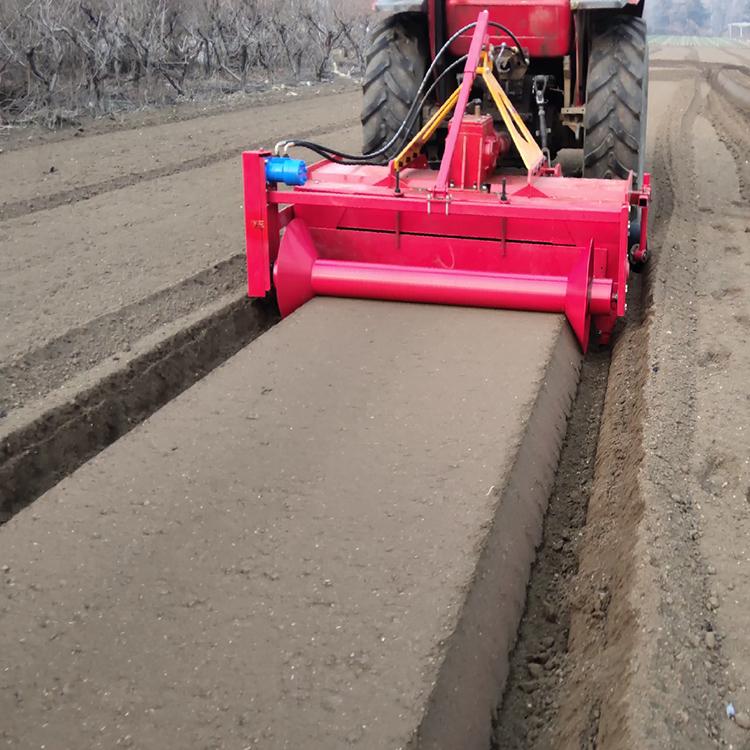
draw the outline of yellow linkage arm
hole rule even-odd
[[[545,156],[492,72],[489,56],[484,52],[482,61],[477,69],[494,101],[506,127],[529,173],[536,173],[545,161]],[[460,86],[450,96],[406,146],[393,160],[391,166],[393,172],[399,171],[408,165],[416,158],[442,122],[454,109],[460,93]]]
[[[441,107],[432,115],[428,121],[409,143],[395,158],[392,163],[392,171],[399,171],[406,166],[415,158],[420,154],[422,148],[429,140],[437,129],[441,122],[448,116],[455,106],[460,92],[460,86],[451,95]]]
[[[488,65],[483,65],[481,71],[482,77],[497,107],[507,129],[526,167],[530,174],[536,172],[541,166],[545,159],[544,154],[532,136],[523,120],[513,106]]]

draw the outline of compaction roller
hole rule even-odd
[[[618,318],[625,313],[628,275],[646,260],[650,175],[622,179],[589,179],[563,176],[560,164],[551,165],[549,149],[540,147],[507,93],[516,70],[529,65],[529,57],[510,30],[490,20],[487,9],[459,32],[471,34],[468,51],[437,73],[439,61],[452,39],[437,53],[400,128],[377,151],[357,156],[305,141],[284,141],[271,151],[250,151],[243,154],[244,189],[249,296],[264,297],[274,289],[281,313],[286,316],[314,296],[321,295],[564,313],[585,352],[592,328],[606,344]],[[429,97],[452,71],[459,84],[438,107],[428,108]],[[289,149],[298,147],[313,150],[324,158],[311,165],[288,156]],[[544,132],[544,91],[537,98]],[[497,44],[496,26],[507,40]],[[534,83],[537,93],[547,82]]]

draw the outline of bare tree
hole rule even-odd
[[[218,88],[221,92],[245,90],[254,80],[275,75],[285,80],[313,77],[319,81],[337,70],[336,58],[346,59],[352,68],[362,68],[370,0],[4,0],[0,5],[0,117],[6,120],[42,119],[52,125],[74,118],[81,110],[101,114],[116,108],[158,103],[181,97],[198,97]]]

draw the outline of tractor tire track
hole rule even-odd
[[[621,600],[623,583],[632,573],[632,550],[616,545],[614,559],[594,559],[603,553],[595,542],[603,526],[621,522],[605,515],[611,493],[629,498],[625,509],[618,500],[611,508],[621,511],[631,532],[622,536],[632,538],[632,528],[640,517],[642,502],[635,489],[637,469],[642,449],[639,440],[648,320],[650,273],[630,281],[627,327],[618,331],[611,357],[606,351],[586,359],[545,524],[544,539],[531,578],[528,601],[496,727],[494,747],[498,750],[597,747],[602,713],[602,683],[607,679],[610,655],[605,658],[607,619],[614,592]],[[662,227],[668,224],[674,209],[674,194],[669,178],[659,184],[652,215],[657,232],[652,238],[652,254],[663,241]],[[670,125],[661,121],[652,171],[655,179],[661,180],[670,156],[664,147]],[[586,580],[580,566],[587,564],[598,571],[593,580]],[[618,638],[626,651],[632,641],[632,631],[625,637],[624,627]],[[598,504],[599,522],[596,530],[593,504]],[[541,672],[534,665],[544,664],[542,679],[533,677]],[[632,617],[626,616],[628,628],[632,629]],[[606,485],[616,475],[615,487]],[[673,100],[676,105],[680,98],[676,93]]]
[[[568,599],[572,608],[567,673],[560,689],[563,698],[556,725],[546,736],[555,747],[618,748],[646,747],[630,702],[635,690],[634,660],[638,661],[649,678],[659,683],[673,673],[657,662],[663,657],[654,638],[643,642],[641,619],[651,623],[659,614],[638,596],[644,548],[640,547],[644,520],[651,511],[651,499],[644,494],[641,480],[647,447],[644,441],[644,423],[648,410],[645,392],[652,370],[660,364],[649,361],[659,285],[662,275],[684,261],[675,257],[675,227],[693,220],[695,207],[683,205],[683,174],[691,171],[689,152],[693,145],[685,139],[702,105],[697,80],[678,85],[666,117],[659,122],[653,158],[653,183],[658,186],[652,229],[652,259],[647,273],[632,284],[629,297],[630,321],[614,348],[596,458],[596,470],[579,557],[579,570]],[[694,693],[684,698],[698,714],[706,714],[698,696],[703,675],[694,675]],[[682,603],[687,596],[704,601],[696,592],[687,592],[693,581],[678,581],[668,583],[683,590],[671,600]],[[659,717],[650,715],[644,725],[654,734],[663,725]],[[696,323],[688,314],[681,335],[688,338]],[[687,535],[681,523],[668,531],[684,541]],[[695,389],[688,379],[683,383],[681,393],[686,396]],[[692,559],[697,549],[694,543],[682,551]],[[687,517],[683,524],[692,529],[693,518]],[[684,609],[674,614],[677,621],[684,616]],[[669,746],[669,737],[664,737],[660,746]],[[653,691],[653,684],[639,689]],[[694,255],[694,245],[685,250]]]
[[[748,153],[750,153],[750,109],[740,109],[735,102],[718,82],[718,74],[712,72],[708,79],[711,89],[708,96],[708,107],[707,112],[709,120],[719,136],[721,141],[730,153],[734,159],[738,177],[741,196],[746,201],[750,201],[750,163],[748,163]],[[747,96],[750,100],[750,89]],[[738,209],[745,208],[738,205]]]

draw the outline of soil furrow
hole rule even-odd
[[[577,552],[586,518],[587,501],[593,482],[597,442],[610,362],[609,349],[590,352],[584,361],[577,396],[570,418],[554,487],[551,494],[544,529],[544,534],[529,584],[526,609],[511,662],[511,669],[496,723],[492,748],[507,750],[539,747],[545,728],[553,723],[560,700],[557,689],[563,676],[570,623],[570,611],[567,604],[570,588],[577,571]]]
[[[653,179],[658,188],[651,239],[652,261],[648,274],[631,280],[628,323],[614,348],[596,458],[596,470],[579,557],[579,571],[569,593],[571,621],[566,679],[560,687],[562,698],[557,724],[548,730],[544,747],[629,748],[641,746],[629,733],[632,729],[627,720],[627,698],[633,673],[630,666],[639,646],[638,603],[632,598],[640,560],[636,544],[645,504],[638,479],[644,457],[643,428],[646,407],[643,390],[649,375],[648,349],[652,316],[652,289],[656,280],[654,272],[666,255],[671,220],[675,211],[674,190],[667,176],[675,152],[670,133],[686,125],[695,110],[695,85],[689,82],[673,98],[671,112],[679,112],[680,102],[685,109],[682,117],[664,117],[659,123],[653,156]]]
[[[696,535],[696,513],[686,489],[685,465],[675,465],[674,456],[689,457],[694,429],[695,358],[688,355],[697,337],[697,316],[694,304],[694,282],[697,258],[695,227],[702,217],[696,192],[693,125],[706,104],[699,74],[674,104],[679,117],[669,118],[658,148],[665,156],[657,174],[657,184],[670,184],[671,216],[660,224],[660,251],[651,270],[653,304],[649,313],[651,336],[647,403],[654,409],[655,391],[671,401],[668,410],[659,414],[659,431],[670,436],[655,441],[653,415],[649,421],[638,487],[644,499],[644,516],[639,527],[639,556],[649,566],[639,572],[633,599],[640,602],[641,621],[649,624],[640,631],[636,654],[641,673],[635,674],[630,687],[628,707],[634,743],[672,743],[676,732],[683,734],[684,747],[703,747],[708,734],[717,733],[717,717],[708,701],[711,668],[700,651],[686,652],[680,646],[701,631],[704,623],[703,603],[707,597]],[[660,345],[667,330],[671,357],[665,357]],[[681,711],[688,711],[692,721],[679,728]]]
[[[225,302],[208,309],[191,322],[177,322],[154,341],[146,343],[141,349],[103,369],[91,384],[78,389],[74,385],[59,399],[52,399],[48,405],[43,401],[32,418],[18,418],[19,427],[5,431],[0,446],[0,524],[5,521],[59,481],[147,418],[157,410],[252,341],[279,318],[272,305],[251,302],[242,293]]]
[[[116,311],[98,317],[12,360],[0,368],[0,409],[7,412],[22,407],[27,401],[41,398],[59,386],[83,368],[92,368],[105,359],[120,352],[128,352],[134,342],[163,325],[182,317],[214,301],[231,290],[236,290],[239,297],[244,286],[245,254],[238,254],[172,286],[159,291]]]
[[[497,748],[627,748],[639,745],[625,734],[629,663],[637,646],[638,622],[632,599],[638,564],[635,543],[645,505],[638,479],[644,457],[643,420],[646,409],[643,390],[651,369],[660,365],[648,362],[649,334],[652,318],[652,291],[659,272],[673,262],[670,235],[676,208],[675,163],[684,159],[684,133],[689,132],[701,105],[696,82],[690,80],[674,95],[670,112],[683,108],[682,116],[661,118],[654,143],[652,173],[658,189],[652,213],[652,270],[644,277],[631,278],[628,324],[619,334],[610,363],[605,354],[587,361],[569,428],[546,523],[544,540],[532,578],[526,612],[512,662],[513,669],[504,698],[495,735]],[[603,412],[599,409],[606,390]]]

